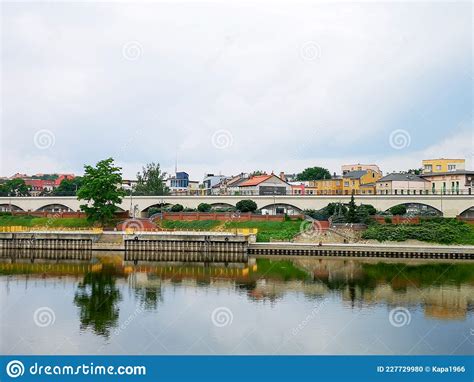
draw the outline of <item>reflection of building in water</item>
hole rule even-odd
[[[355,260],[342,260],[326,259],[304,258],[296,258],[293,263],[310,273],[315,279],[322,280],[332,281],[336,280],[341,281],[341,280],[348,281],[362,276],[363,272],[360,262]]]
[[[358,287],[355,288],[355,296],[351,296],[351,292],[348,287],[344,290],[342,295],[344,300],[353,302],[354,297],[356,301],[361,301],[368,304],[384,303],[393,306],[410,306],[423,305],[426,316],[438,319],[465,319],[470,306],[474,305],[474,286],[470,285],[453,286],[449,285],[439,286],[431,286],[420,289],[415,287],[409,287],[401,291],[395,291],[387,284],[378,286],[372,290],[362,290]]]
[[[251,292],[251,296],[257,299],[263,299],[267,298],[274,300],[283,296],[288,293],[301,293],[308,297],[317,298],[328,294],[329,290],[326,285],[319,283],[310,283],[299,280],[285,281],[287,282],[269,280],[263,279],[259,279],[256,283],[255,287]]]

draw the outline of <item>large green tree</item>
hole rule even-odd
[[[331,175],[329,171],[327,169],[320,167],[310,167],[312,168],[307,168],[297,175],[296,181],[307,181],[314,180],[327,179],[331,179]]]
[[[257,209],[258,208],[256,203],[252,200],[244,199],[246,200],[240,200],[236,205],[236,209],[241,212],[255,212]]]
[[[24,180],[19,178],[15,178],[17,179],[11,179],[5,182],[4,184],[0,185],[0,196],[29,196],[29,194],[30,188],[26,185]]]
[[[78,193],[77,192],[81,187],[83,183],[83,181],[82,177],[76,177],[72,179],[63,179],[58,187],[56,188],[52,191],[52,195],[57,196],[74,196]]]
[[[121,168],[115,166],[112,158],[108,158],[97,163],[95,167],[88,165],[85,166],[85,173],[82,186],[78,191],[77,195],[79,200],[85,200],[89,203],[79,206],[87,215],[88,220],[94,222],[99,222],[104,225],[111,221],[126,192],[121,188],[122,183]]]
[[[169,189],[165,183],[166,173],[161,171],[159,163],[150,163],[142,168],[142,173],[137,173],[137,184],[134,189],[134,194],[139,195],[169,195]]]

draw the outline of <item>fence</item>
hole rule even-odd
[[[165,220],[181,220],[185,221],[206,220],[231,221],[282,221],[286,218],[284,214],[276,215],[265,215],[249,213],[220,212],[207,212],[209,213],[201,212],[164,212],[153,219],[159,219],[160,217]],[[304,215],[292,215],[287,217],[291,219],[302,219]]]
[[[31,227],[29,226],[0,226],[0,233],[5,233],[28,232],[40,232],[38,231],[45,232],[43,231],[51,232],[55,232],[59,231],[64,232],[76,232],[78,231],[83,232],[102,233],[104,229],[100,228],[82,227],[77,228],[73,227],[58,227],[44,226],[46,227],[38,226]]]

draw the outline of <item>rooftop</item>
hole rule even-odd
[[[239,184],[239,186],[244,187],[251,186],[255,186],[269,179],[275,175],[259,175],[248,179],[243,182]]]
[[[426,180],[417,175],[402,173],[393,173],[385,176],[379,179],[378,182],[393,181],[405,181],[422,182],[426,182]]]

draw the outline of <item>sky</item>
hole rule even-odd
[[[1,95],[0,176],[10,176],[15,173],[82,172],[84,166],[112,156],[123,169],[124,177],[132,179],[145,163],[158,162],[166,172],[187,171],[194,180],[202,180],[205,173],[229,175],[257,170],[293,173],[312,166],[321,166],[338,173],[343,163],[377,163],[385,173],[421,167],[421,159],[444,157],[465,158],[468,169],[474,169],[472,33],[472,6],[471,2],[273,1],[264,0],[244,1],[158,1],[144,2],[10,2],[1,4]]]

